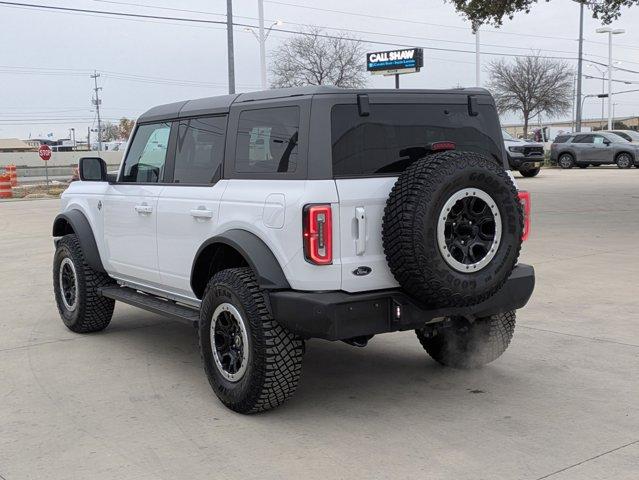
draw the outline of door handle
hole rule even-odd
[[[213,211],[205,208],[203,207],[198,207],[200,208],[190,210],[190,213],[194,218],[211,219],[213,215]]]
[[[357,255],[362,255],[365,253],[366,241],[366,222],[365,207],[356,207],[355,212],[357,227],[356,252]]]
[[[139,204],[141,205],[136,205],[134,208],[137,213],[142,214],[148,214],[152,213],[153,209],[153,207],[149,205],[145,204]]]

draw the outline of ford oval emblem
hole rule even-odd
[[[364,276],[370,274],[372,270],[370,267],[366,266],[359,266],[354,270],[352,271],[353,275],[358,276]]]

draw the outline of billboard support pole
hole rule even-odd
[[[400,87],[400,82],[399,80],[400,76],[399,74],[395,74],[395,89],[399,89]]]

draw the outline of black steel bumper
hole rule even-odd
[[[504,286],[494,295],[484,302],[467,307],[433,309],[417,301],[399,289],[384,290],[352,294],[341,291],[319,292],[306,292],[286,290],[270,292],[270,300],[275,319],[294,333],[306,338],[320,338],[330,340],[338,340],[395,331],[419,328],[431,321],[450,316],[483,317],[518,309],[526,305],[533,292],[535,281],[533,266],[518,264]]]
[[[533,156],[529,157],[523,156],[512,156],[508,153],[508,159],[509,165],[511,169],[518,169],[523,168],[525,169],[536,168],[542,165],[544,161],[544,156]]]

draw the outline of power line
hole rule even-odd
[[[14,6],[63,12],[82,13],[123,17],[129,17],[158,20],[165,20],[185,22],[193,22],[203,24],[226,24],[226,21],[187,18],[119,12],[65,7],[17,2],[0,1],[0,5]],[[323,38],[339,38],[333,35],[312,33],[281,28],[273,28],[273,31],[292,34],[305,35],[316,35]],[[420,47],[427,50],[457,53],[464,53],[475,54],[474,50],[468,50],[427,46]],[[416,45],[402,44],[373,40],[363,39],[359,39],[360,42],[369,44],[408,47],[413,47]],[[519,57],[535,57],[538,55],[522,54],[515,54],[500,52],[481,52],[485,55],[492,56]],[[541,56],[541,58],[572,60],[577,60],[573,57],[557,56]],[[233,22],[234,26],[257,28],[256,25]],[[300,6],[294,4],[289,5]]]

